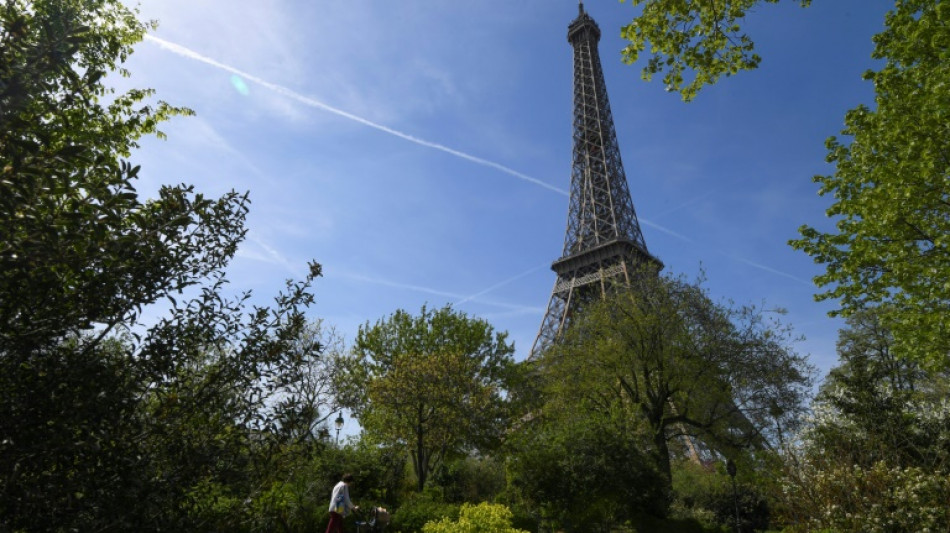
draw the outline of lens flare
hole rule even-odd
[[[230,80],[232,85],[235,89],[238,92],[242,95],[247,96],[249,93],[249,87],[241,77],[235,74],[230,77]]]

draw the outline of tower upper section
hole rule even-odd
[[[532,359],[557,342],[576,314],[588,303],[603,296],[617,283],[629,285],[641,272],[640,266],[647,265],[662,268],[662,263],[648,253],[633,205],[622,163],[598,52],[601,30],[580,4],[578,17],[568,25],[568,39],[574,50],[573,146],[569,212],[563,254],[552,266],[557,276],[549,304],[531,352]]]
[[[599,27],[593,19],[585,12],[582,1],[579,4],[579,16],[569,25],[568,34],[568,40],[573,46],[575,39],[591,39],[594,44],[598,43],[601,35]]]
[[[563,258],[619,241],[627,241],[645,255],[649,256],[635,212],[621,158],[597,46],[601,35],[599,27],[580,3],[578,17],[570,23],[567,37],[574,51],[573,151],[570,202]]]

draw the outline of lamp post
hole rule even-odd
[[[732,479],[735,513],[735,529],[736,533],[740,533],[739,510],[735,477],[737,472],[736,464],[730,459],[726,463],[727,472]]]
[[[334,422],[336,431],[336,444],[339,445],[339,434],[344,424],[344,420],[342,416],[342,412],[339,412],[337,417]]]

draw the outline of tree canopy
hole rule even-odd
[[[846,327],[840,331],[838,349],[841,363],[829,373],[812,408],[813,414],[797,442],[789,451],[782,491],[787,516],[800,524],[793,530],[878,531],[908,531],[943,530],[950,526],[950,512],[946,505],[950,487],[950,403],[946,400],[950,377],[946,371],[931,371],[914,362],[897,357],[893,351],[893,337],[875,309],[866,309],[849,316]]]
[[[749,11],[761,4],[779,2],[779,0],[725,0],[710,2],[691,0],[629,0],[634,7],[642,6],[641,14],[621,29],[621,36],[630,42],[622,52],[623,61],[632,65],[649,47],[649,59],[642,72],[643,78],[649,81],[655,74],[663,74],[663,82],[667,90],[680,93],[685,101],[691,101],[704,86],[716,83],[720,77],[734,75],[741,71],[756,69],[762,59],[754,51],[754,41],[741,29],[741,22]],[[807,7],[812,0],[793,0]]]
[[[803,358],[790,349],[788,332],[756,308],[736,308],[712,302],[700,286],[677,278],[644,274],[630,289],[613,292],[605,300],[590,304],[568,331],[563,342],[544,354],[539,364],[545,382],[548,402],[543,413],[605,413],[627,438],[640,439],[652,454],[660,471],[669,484],[671,454],[694,442],[727,456],[735,456],[742,449],[765,446],[778,428],[776,422],[790,422],[800,413],[809,383],[811,369]]]
[[[847,457],[844,462],[866,467],[883,460],[903,466],[921,466],[928,469],[950,469],[950,425],[939,421],[950,383],[950,375],[945,371],[930,372],[913,362],[898,358],[893,351],[893,336],[873,308],[849,316],[846,327],[839,332],[838,348],[840,364],[830,371],[816,399],[822,422],[813,428],[811,434],[826,450]]]
[[[816,297],[837,299],[845,316],[872,305],[893,334],[896,354],[941,367],[950,363],[950,265],[950,87],[944,80],[950,79],[950,7],[945,3],[921,0],[901,0],[887,18],[885,31],[875,37],[874,57],[887,60],[882,70],[864,75],[876,88],[875,108],[860,106],[846,114],[844,140],[828,139],[828,160],[837,166],[834,174],[814,178],[821,186],[819,193],[835,198],[827,214],[835,220],[835,230],[821,231],[808,225],[801,227],[802,238],[791,243],[825,266],[826,271],[815,280],[827,289]]]
[[[505,451],[507,456],[506,475],[519,503],[533,510],[544,520],[559,524],[567,530],[582,528],[586,524],[603,524],[604,528],[621,523],[641,513],[663,515],[669,503],[670,493],[649,446],[649,436],[635,420],[621,420],[630,413],[603,410],[602,406],[591,403],[580,403],[572,409],[556,409],[550,404],[524,417],[505,440]]]
[[[196,515],[198,489],[228,482],[248,495],[259,491],[268,441],[283,439],[271,404],[283,396],[317,346],[304,352],[292,349],[304,324],[303,310],[312,300],[308,285],[321,271],[315,263],[304,280],[289,283],[272,307],[247,308],[248,293],[227,294],[224,270],[244,236],[248,196],[235,191],[210,199],[184,184],[163,187],[153,199],[142,199],[134,187],[140,169],[127,160],[141,135],[153,134],[161,120],[190,111],[153,101],[150,89],[115,93],[104,80],[111,73],[127,74],[121,66],[150,25],[137,20],[136,13],[117,0],[5,0],[0,9],[0,422],[0,529],[13,531],[194,530],[208,518]],[[141,321],[144,309],[167,309],[158,320]]]
[[[410,451],[419,489],[425,487],[428,477],[448,455],[479,449],[492,449],[508,424],[506,389],[512,365],[513,346],[506,341],[506,333],[496,333],[488,323],[446,307],[434,311],[424,307],[416,317],[401,309],[372,325],[368,323],[359,329],[352,352],[340,363],[342,400],[359,419],[364,430],[370,437],[400,443]]]

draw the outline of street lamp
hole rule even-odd
[[[736,533],[740,533],[739,510],[735,477],[737,472],[736,464],[731,459],[727,460],[726,468],[729,475],[732,479],[733,490],[735,511],[735,529]]]
[[[336,440],[337,446],[339,443],[339,434],[344,424],[344,420],[342,416],[342,412],[339,412],[337,417],[334,422],[336,431]]]

